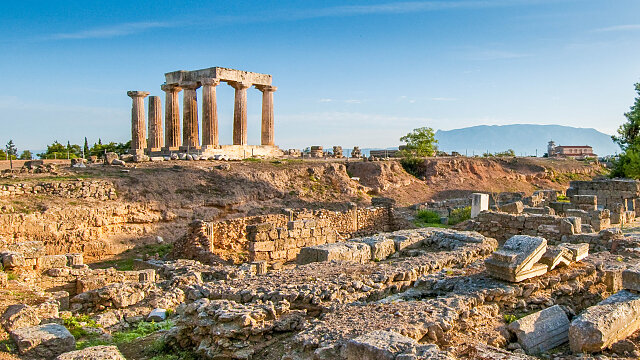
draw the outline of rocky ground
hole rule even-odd
[[[42,174],[5,173],[0,183],[8,188],[20,184],[23,192],[0,197],[0,235],[6,243],[40,240],[48,255],[83,252],[88,266],[71,264],[43,270],[10,271],[6,285],[0,288],[0,313],[15,304],[26,304],[22,314],[37,313],[38,319],[24,315],[2,319],[3,327],[22,318],[28,326],[58,324],[71,331],[77,348],[92,345],[116,346],[127,359],[211,358],[216,359],[369,359],[362,356],[376,343],[395,344],[394,359],[438,358],[527,359],[514,334],[507,329],[509,323],[528,314],[559,304],[570,319],[621,288],[607,279],[638,263],[638,228],[626,227],[626,235],[601,246],[586,259],[515,285],[490,278],[483,263],[499,245],[496,240],[479,234],[432,229],[415,229],[384,236],[397,250],[375,260],[315,262],[303,265],[287,264],[263,274],[256,265],[205,265],[192,261],[164,259],[174,239],[184,234],[187,224],[195,219],[211,220],[279,212],[282,208],[345,209],[350,202],[368,206],[372,196],[388,196],[405,206],[428,200],[460,197],[476,191],[532,193],[535,189],[564,189],[569,180],[590,178],[602,172],[601,166],[568,160],[444,158],[424,161],[415,177],[404,171],[398,162],[310,161],[291,160],[226,162],[218,161],[178,161],[110,167],[99,165],[78,169],[60,168]],[[637,357],[640,333],[635,333],[625,342],[602,352],[598,357]],[[0,359],[21,357],[7,333],[0,331]],[[575,358],[565,345],[539,355],[543,358]],[[73,284],[66,306],[53,298],[63,284]],[[165,309],[166,320],[146,321],[154,309]],[[44,183],[74,183],[74,187],[37,188]],[[57,301],[55,314],[45,304]],[[155,276],[145,275],[144,269],[152,269]],[[113,266],[119,270],[99,270]]]

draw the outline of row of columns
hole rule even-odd
[[[147,141],[145,125],[144,98],[148,96],[150,92],[138,91],[128,91],[127,95],[133,99],[132,112],[132,138],[131,147],[133,154],[148,148],[148,151],[197,149],[201,148],[199,131],[197,89],[202,86],[202,147],[215,147],[219,146],[216,88],[221,82],[217,79],[212,78],[190,82],[183,82],[178,85],[166,84],[160,87],[166,93],[165,102],[165,130],[163,139],[162,118],[162,110],[160,98],[156,96],[149,97],[149,144]],[[247,145],[248,141],[247,130],[247,97],[246,90],[253,84],[244,82],[228,81],[227,83],[235,89],[233,132],[233,145]],[[262,94],[262,111],[261,144],[274,146],[274,139],[273,93],[278,89],[274,85],[254,85]],[[180,135],[179,91],[184,91],[183,98],[183,114],[182,139]]]

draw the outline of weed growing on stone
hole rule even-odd
[[[117,332],[113,334],[113,339],[116,344],[124,343],[128,343],[134,340],[148,335],[160,330],[167,330],[173,326],[173,322],[169,320],[157,323],[153,322],[140,322],[134,327],[125,331]]]

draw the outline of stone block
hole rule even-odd
[[[10,333],[11,338],[15,343],[21,355],[34,358],[52,359],[64,353],[75,350],[76,343],[74,338],[71,334],[64,326],[57,324],[46,324],[37,326],[21,328]]]
[[[562,243],[557,246],[567,249],[569,251],[571,258],[569,259],[573,262],[577,262],[580,261],[588,256],[589,252],[589,243]]]
[[[147,315],[146,320],[146,321],[151,322],[159,322],[163,321],[167,319],[167,310],[162,308],[155,308]]]
[[[640,292],[640,267],[632,267],[622,271],[622,288],[627,290],[631,290],[636,292]]]
[[[560,247],[556,247],[548,246],[546,251],[544,255],[540,258],[539,262],[548,266],[548,272],[559,266],[566,266],[570,264],[572,256],[568,250],[564,248]]]
[[[524,270],[518,273],[506,272],[504,268],[498,268],[486,263],[485,264],[490,275],[498,279],[499,279],[511,282],[520,282],[525,280],[531,278],[543,275],[548,271],[547,265],[539,263],[534,264],[532,268],[528,270]]]
[[[472,199],[471,218],[477,217],[481,212],[489,209],[489,195],[480,193],[472,193]]]
[[[420,248],[423,244],[424,238],[420,236],[411,236],[397,235],[393,237],[397,252],[401,251],[405,249],[413,249]]]
[[[565,343],[569,341],[569,335],[568,337],[570,323],[566,314],[559,305],[555,305],[541,311],[531,314],[509,324],[508,329],[517,335],[518,342],[527,353],[534,354],[545,352]]]
[[[138,281],[143,282],[155,282],[156,280],[156,273],[154,269],[147,269],[139,271],[138,280]]]
[[[524,206],[522,202],[521,201],[517,201],[512,203],[511,203],[501,206],[500,209],[503,212],[514,214],[520,214],[524,211]]]
[[[376,260],[383,260],[387,258],[396,251],[396,243],[391,239],[374,237],[370,237],[357,240],[357,242],[363,243],[369,246],[371,251],[371,259]]]
[[[75,266],[79,266],[84,264],[83,258],[83,254],[81,253],[74,253],[70,254],[66,254],[66,256],[68,261],[67,265],[73,267]]]
[[[55,360],[126,360],[124,356],[120,352],[116,346],[110,346],[103,345],[99,346],[90,347],[80,350],[73,351],[62,354],[55,358]]]
[[[618,291],[622,289],[622,273],[624,269],[619,266],[609,266],[604,269],[604,282],[606,286],[608,292],[613,293]]]
[[[42,257],[38,259],[37,266],[40,270],[49,270],[47,269],[66,267],[68,262],[67,255],[48,255]]]
[[[516,235],[507,240],[503,246],[492,254],[491,258],[487,260],[490,264],[505,267],[510,269],[515,273],[531,269],[534,264],[539,261],[546,251],[547,245],[546,239],[539,237],[535,237],[523,235]]]
[[[41,320],[38,316],[34,308],[25,304],[15,304],[8,307],[0,318],[0,323],[5,330],[9,332],[22,328],[35,326],[40,324]]]
[[[319,262],[336,260],[353,261],[362,263],[371,260],[371,251],[368,245],[354,242],[348,242],[346,243],[335,243],[319,245],[311,247],[306,247],[301,250],[297,258],[297,262],[300,264],[307,264],[313,262]]]
[[[50,294],[51,295],[53,300],[57,302],[59,310],[68,310],[69,308],[69,302],[70,296],[69,292],[65,291],[58,291]]]
[[[624,290],[616,293],[594,306],[590,307],[572,321],[569,331],[570,348],[574,353],[597,352],[607,348],[614,343],[625,338],[640,328],[640,295]]]
[[[253,264],[256,266],[256,274],[258,275],[262,275],[267,273],[267,262],[265,261],[257,261],[252,263]]]
[[[391,331],[378,330],[360,336],[347,342],[346,347],[346,360],[393,360],[402,353],[417,346],[417,342],[413,339]]]
[[[270,223],[259,223],[261,224],[248,225],[246,228],[246,232],[249,233],[267,233],[274,229],[274,224]]]
[[[25,258],[22,253],[14,252],[3,252],[2,255],[2,264],[5,269],[9,269],[18,268],[26,266]]]
[[[275,251],[276,249],[275,242],[273,241],[263,241],[259,242],[250,242],[249,245],[249,251],[252,252],[268,252]]]

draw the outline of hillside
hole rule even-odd
[[[468,155],[478,155],[488,151],[492,153],[512,149],[519,155],[536,155],[541,156],[547,152],[547,144],[551,139],[558,145],[589,145],[593,147],[595,153],[601,156],[610,155],[620,152],[619,147],[612,141],[610,136],[591,128],[578,128],[566,126],[551,125],[515,124],[513,125],[491,126],[483,125],[445,131],[438,130],[435,136],[438,141],[439,149],[446,152],[456,151]]]

